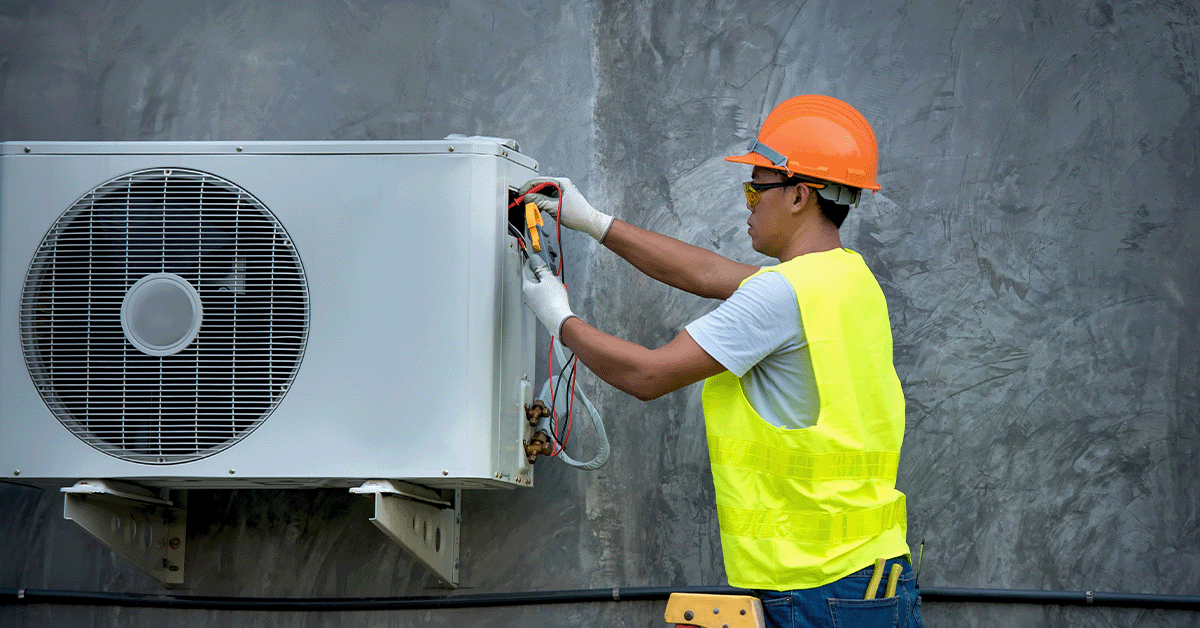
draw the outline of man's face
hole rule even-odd
[[[782,251],[787,238],[790,234],[785,219],[789,217],[791,208],[796,198],[796,187],[792,185],[763,190],[759,194],[760,198],[757,204],[753,206],[746,202],[751,214],[747,220],[748,231],[753,249],[762,254],[777,258]],[[751,181],[757,184],[768,184],[784,182],[787,178],[781,171],[755,166],[752,172]]]

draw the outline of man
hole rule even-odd
[[[526,196],[569,227],[585,232],[652,278],[700,296],[725,300],[718,308],[690,324],[666,345],[654,350],[605,334],[572,313],[564,287],[535,255],[524,278],[524,298],[537,317],[602,380],[645,401],[704,379],[703,405],[726,571],[731,585],[756,590],[771,626],[921,626],[919,604],[906,541],[905,496],[894,488],[904,424],[904,400],[892,362],[892,340],[885,302],[877,281],[857,254],[843,248],[838,229],[862,189],[878,190],[876,139],[858,110],[832,97],[807,95],[781,102],[768,116],[748,153],[725,159],[754,167],[745,188],[751,246],[781,264],[760,269],[614,219],[592,207],[568,179],[536,179],[521,191],[548,180],[558,185],[559,198],[536,193]],[[868,589],[877,571],[886,584],[892,565],[900,565],[893,595]],[[888,559],[881,571],[876,559]]]

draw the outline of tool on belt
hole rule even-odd
[[[886,560],[883,558],[877,558],[875,563],[872,576],[863,599],[868,600],[875,599],[878,587],[881,581]],[[891,566],[885,591],[885,598],[895,597],[899,577],[903,567],[897,563]]]

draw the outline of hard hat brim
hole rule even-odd
[[[724,158],[726,161],[745,164],[755,166],[759,166],[784,172],[764,156],[755,152],[749,152],[742,155],[728,156]]]
[[[779,168],[766,157],[756,152],[749,152],[741,155],[728,156],[724,158],[727,162],[738,163],[767,168],[786,174],[790,174]],[[835,182],[839,185],[843,185],[872,191],[873,193],[878,191],[881,187],[878,183],[871,185],[857,186],[845,183]],[[809,176],[819,181],[823,179],[819,177],[814,177],[798,172],[792,172],[791,175]]]

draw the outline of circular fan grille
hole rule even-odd
[[[81,198],[58,219],[39,246],[26,278],[21,303],[21,344],[31,376],[45,402],[68,429],[91,446],[119,458],[149,464],[188,462],[221,451],[247,435],[269,415],[287,390],[300,363],[308,332],[308,290],[300,261],[289,237],[274,216],[256,199],[230,181],[199,171],[160,168],[132,173],[107,182]]]

